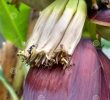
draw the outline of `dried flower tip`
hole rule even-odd
[[[70,55],[65,51],[61,49],[62,50],[60,50],[56,52],[55,53],[55,57],[54,57],[56,64],[60,64],[67,67],[69,64],[70,59]]]
[[[22,58],[24,62],[29,56],[29,53],[28,53],[24,51],[20,51],[22,50],[18,51],[17,56],[23,57]]]
[[[97,1],[96,0],[92,0],[92,7],[94,10],[98,10],[99,8],[97,4]]]

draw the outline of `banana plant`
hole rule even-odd
[[[107,100],[110,96],[110,85],[109,87],[110,81],[110,71],[109,65],[110,67],[110,61],[102,52],[103,44],[103,40],[101,41],[102,37],[110,41],[110,35],[109,31],[110,25],[110,4],[109,0],[50,0],[45,0],[45,2],[39,1],[36,0],[36,5],[40,5],[34,8],[40,11],[42,8],[46,8],[41,11],[38,19],[34,28],[31,36],[29,40],[27,40],[27,44],[23,51],[19,51],[18,55],[22,56],[24,61],[29,65],[30,65],[30,69],[25,81],[23,97],[24,100],[32,100],[36,99],[55,100],[91,100],[99,98],[102,100]],[[10,41],[14,42],[17,47],[23,48],[23,44],[26,39],[25,35],[23,35],[22,31],[24,27],[18,27],[20,21],[13,18],[13,14],[8,17],[9,13],[13,12],[13,8],[16,13],[21,13],[24,8],[22,5],[23,4],[19,5],[19,2],[10,1],[0,0],[1,5],[0,8],[4,9],[7,14],[4,18],[4,12],[0,12],[1,18],[0,30],[7,28],[8,29],[0,32]],[[9,17],[10,18],[8,23],[5,19]],[[4,21],[7,26],[2,25]],[[16,42],[16,38],[14,37],[18,37],[18,41]],[[9,33],[7,33],[7,30],[12,31]],[[23,14],[27,19],[27,15]],[[13,33],[16,35],[9,35]],[[30,5],[31,1],[28,1]],[[17,5],[13,5],[14,2]],[[9,7],[12,10],[8,10]],[[13,36],[10,39],[9,36]],[[17,17],[20,18],[18,14]],[[8,34],[7,37],[5,34]],[[18,23],[15,21],[19,21]],[[9,22],[11,22],[10,26]],[[46,5],[42,4],[45,3]]]
[[[42,11],[34,28],[32,35],[27,43],[25,50],[19,52],[19,56],[20,54],[28,65],[29,64],[31,68],[30,69],[25,81],[23,99],[26,100],[42,99],[49,100],[77,100],[91,100],[96,99],[105,100],[109,99],[110,89],[110,60],[103,54],[102,50],[103,46],[100,38],[110,39],[109,36],[110,19],[109,12],[109,1],[107,0],[69,0],[55,0],[52,4]]]

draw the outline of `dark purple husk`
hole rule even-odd
[[[91,20],[92,21],[97,24],[100,25],[106,26],[110,26],[110,9],[108,8],[104,9],[101,9],[97,11],[94,11],[94,10],[89,13],[89,17]]]
[[[103,70],[102,69],[101,78],[101,96],[100,100],[110,100],[110,92],[108,86],[106,82],[106,80],[104,76]]]
[[[101,63],[101,67],[102,67],[103,78],[105,80],[105,82],[103,81],[102,84],[104,84],[103,87],[105,86],[105,89],[103,90],[103,98],[105,97],[109,97],[107,99],[103,99],[103,100],[109,100],[110,99],[110,60],[106,57],[102,51],[98,50],[98,55],[99,55],[99,58]],[[105,90],[106,89],[106,90]],[[105,96],[106,95],[106,96]]]
[[[103,74],[101,74],[101,66],[99,58],[96,50],[92,43],[89,39],[85,39],[81,40],[75,51],[73,55],[70,64],[72,65],[67,68],[68,69],[63,70],[61,65],[54,65],[52,69],[34,68],[36,67],[31,68],[29,72],[25,81],[23,97],[23,100],[108,100],[110,99],[105,99],[105,97],[108,98],[105,93],[108,88],[104,85],[106,85],[105,78]]]

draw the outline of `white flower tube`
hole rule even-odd
[[[68,27],[60,43],[56,49],[55,52],[57,52],[57,51],[61,52],[65,52],[64,54],[63,56],[62,54],[60,57],[62,56],[62,58],[63,59],[59,59],[63,61],[64,62],[60,62],[63,63],[65,62],[67,64],[70,62],[66,61],[70,58],[68,57],[71,56],[73,53],[75,49],[81,38],[82,34],[83,27],[85,22],[86,16],[87,15],[86,4],[84,0],[79,0],[79,2],[77,10],[75,16],[73,16],[73,20],[72,18],[71,22]],[[69,56],[66,56],[68,58],[63,58],[65,55],[65,53]],[[63,46],[63,48],[60,47]],[[62,50],[60,51],[58,50]]]
[[[50,35],[48,40],[44,47],[41,48],[41,50],[45,52],[47,54],[48,54],[53,51],[54,51],[56,47],[57,47],[60,42],[62,38],[65,33],[66,30],[68,26],[71,21],[71,20],[75,13],[77,8],[78,0],[69,0],[65,9],[61,17],[57,23],[56,24]]]
[[[57,4],[54,8],[53,11],[49,17],[46,23],[42,33],[41,37],[39,38],[38,45],[37,49],[40,49],[42,46],[43,48],[43,46],[47,41],[49,37],[49,36],[51,33],[51,32],[58,20],[61,16],[63,12],[68,1],[69,0],[58,0]]]

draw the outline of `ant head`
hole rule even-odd
[[[28,53],[31,54],[33,49],[36,49],[36,47],[37,46],[33,45],[29,47],[31,48],[28,49]]]

